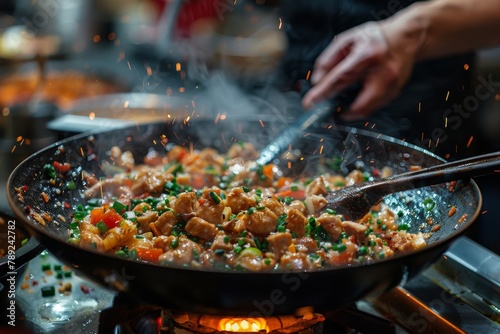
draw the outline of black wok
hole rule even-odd
[[[169,124],[149,124],[101,133],[79,135],[55,144],[33,155],[18,166],[8,180],[8,199],[13,210],[26,227],[57,257],[88,277],[138,300],[176,309],[209,313],[220,311],[233,314],[259,316],[290,313],[299,307],[312,306],[318,311],[334,308],[370,296],[374,296],[405,282],[434,261],[478,216],[482,201],[479,190],[473,181],[458,182],[453,193],[444,185],[422,188],[386,197],[384,201],[395,211],[404,213],[402,220],[410,224],[412,232],[417,232],[428,216],[441,225],[441,229],[434,233],[424,249],[367,265],[349,266],[312,272],[260,273],[203,271],[187,268],[173,268],[131,261],[68,244],[68,227],[72,210],[64,207],[64,202],[74,206],[84,200],[80,196],[83,186],[79,177],[76,191],[63,190],[60,194],[50,193],[51,199],[48,203],[42,200],[41,192],[50,190],[42,176],[42,166],[53,161],[68,162],[73,166],[81,165],[84,170],[103,176],[101,164],[107,158],[106,153],[113,144],[133,152],[138,162],[152,148],[163,152],[166,142],[200,147],[214,146],[224,153],[233,141],[241,140],[253,142],[258,147],[262,147],[281,131],[285,123],[276,118],[256,120],[238,118],[233,122],[229,116],[215,124],[214,119],[195,119],[189,123],[179,120]],[[338,157],[333,163],[343,172],[356,167],[369,170],[389,166],[398,173],[407,171],[410,165],[430,166],[444,162],[439,157],[406,143],[373,133],[356,129],[342,128],[323,123],[313,125],[308,133],[296,145],[304,159],[293,161],[291,169],[284,168],[291,177],[304,173],[318,173],[333,161],[325,158]],[[56,219],[43,227],[33,219],[33,212],[46,212]],[[433,211],[427,211],[423,202],[429,196],[437,203]],[[452,217],[448,217],[449,206],[455,206],[458,210]],[[22,191],[23,201],[19,198],[18,191]],[[459,217],[467,218],[458,224]],[[61,214],[66,221],[56,217]]]

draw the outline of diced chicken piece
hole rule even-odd
[[[175,145],[177,146],[174,146],[168,151],[167,156],[168,161],[172,162],[175,161],[180,161],[187,153],[187,149],[181,146]]]
[[[365,238],[366,237],[365,232],[367,231],[368,227],[365,225],[350,221],[345,221],[341,223],[341,225],[343,229],[349,236],[353,235],[357,238],[355,239],[359,242],[362,242]]]
[[[172,248],[164,253],[159,257],[159,262],[168,264],[171,263],[179,265],[185,264],[189,264],[193,259],[195,254],[201,254],[202,249],[197,243],[190,240],[184,236],[178,237],[178,244],[176,248]]]
[[[308,214],[307,209],[303,202],[304,201],[297,200],[293,200],[290,204],[286,205],[285,206],[287,210],[294,209],[298,210],[299,211],[303,214],[306,215]]]
[[[301,252],[307,254],[314,253],[318,250],[318,246],[316,241],[313,238],[309,237],[302,237],[300,238],[296,238],[294,241],[295,247],[297,252]]]
[[[228,221],[223,223],[222,226],[223,230],[229,233],[235,234],[239,234],[245,230],[245,224],[243,220],[239,219],[233,219],[235,220]]]
[[[360,183],[364,181],[363,174],[361,171],[356,169],[356,170],[351,171],[346,177],[346,185],[352,185],[358,183]]]
[[[278,233],[272,234],[266,238],[269,246],[269,250],[273,252],[275,256],[275,258],[279,261],[283,255],[285,255],[292,244],[292,238],[291,233],[285,232],[283,233]]]
[[[210,193],[215,192],[219,197],[220,189],[216,188],[208,189],[203,190],[202,199],[204,199],[203,203],[199,205],[195,212],[196,216],[201,218],[212,224],[216,225],[221,224],[223,219],[222,216],[224,211],[225,205],[221,202],[217,203],[211,198]]]
[[[247,210],[248,208],[256,205],[256,201],[253,194],[250,192],[246,193],[241,187],[237,187],[230,190],[226,195],[226,205],[231,208],[232,212],[237,213],[241,211]]]
[[[96,183],[91,187],[84,192],[85,198],[94,198],[99,197],[105,199],[117,198],[129,201],[134,196],[130,188],[126,187],[122,185],[122,181],[115,179],[107,179]]]
[[[328,203],[328,201],[322,196],[315,195],[311,195],[306,197],[305,201],[306,207],[308,211],[308,214],[313,215],[317,212],[324,208]]]
[[[255,149],[252,144],[248,143],[244,143],[240,144],[239,143],[237,144],[233,144],[230,148],[228,152],[228,156],[233,159],[234,158],[240,157],[247,161],[254,160],[258,158],[259,154]]]
[[[326,214],[324,214],[317,218],[316,222],[322,226],[334,242],[340,238],[340,234],[342,233],[342,222],[340,218],[338,216],[334,215]]]
[[[259,203],[259,206],[264,206],[273,211],[275,215],[279,217],[285,213],[285,208],[283,204],[274,197],[268,197],[270,198],[266,198],[262,199]]]
[[[256,235],[261,236],[266,236],[275,231],[277,222],[277,216],[270,209],[266,208],[263,210],[256,210],[252,213],[243,215],[242,220],[244,221],[246,229],[250,232]]]
[[[163,235],[156,237],[153,242],[154,246],[154,248],[160,248],[165,252],[171,249],[172,240],[173,241],[174,241],[176,237],[172,235],[169,236]]]
[[[227,252],[231,251],[233,249],[233,245],[229,242],[229,236],[222,232],[219,232],[215,237],[212,244],[211,249],[213,250],[222,249],[226,251]]]
[[[157,221],[158,217],[158,213],[155,211],[150,210],[152,211],[147,211],[138,216],[137,216],[136,220],[139,225],[138,229],[140,234],[151,231],[149,224]]]
[[[99,250],[103,250],[103,240],[100,234],[93,233],[89,231],[81,231],[80,236],[80,240],[79,244],[81,247]]]
[[[208,165],[222,165],[224,162],[224,157],[219,154],[217,150],[208,147],[201,150],[200,154],[200,160],[205,162]]]
[[[286,223],[287,223],[286,227],[292,232],[293,232],[299,237],[305,236],[304,235],[306,230],[306,226],[308,222],[307,219],[299,210],[295,209],[290,209],[287,213]]]
[[[198,203],[196,199],[196,194],[193,192],[185,192],[180,194],[176,199],[171,202],[171,206],[174,211],[174,215],[180,215],[185,218],[194,216],[194,213],[197,207]]]
[[[337,189],[341,188],[345,186],[347,182],[345,178],[343,176],[339,175],[332,175],[327,178],[327,182],[329,183],[331,189]]]
[[[170,235],[171,232],[174,226],[178,222],[177,219],[174,214],[170,211],[166,211],[159,217],[158,218],[154,224],[155,224],[157,228],[161,231],[163,235]]]
[[[406,251],[417,250],[426,246],[426,242],[424,238],[422,233],[415,234],[411,234],[401,231],[403,232],[398,232],[393,234],[391,238],[392,248],[398,251]]]
[[[146,166],[141,166],[136,169],[131,175],[132,179],[131,191],[137,196],[145,193],[156,194],[161,193],[167,180],[172,179],[172,175],[167,174],[163,173],[161,166],[153,168]]]
[[[391,168],[392,167],[384,166],[381,171],[381,178],[386,178],[392,176],[394,173],[393,169]]]
[[[328,184],[323,176],[318,176],[320,177],[315,178],[312,182],[308,184],[305,190],[307,195],[321,195],[325,196],[328,192],[327,188]]]
[[[204,240],[209,240],[213,239],[217,232],[216,226],[209,222],[199,217],[192,217],[188,222],[185,227],[186,232],[187,232],[191,235]]]
[[[98,234],[99,236],[100,232],[99,228],[92,224],[88,222],[82,222],[80,225],[80,231],[82,232],[86,231],[91,233]]]
[[[388,230],[397,230],[397,224],[395,220],[395,213],[390,210],[386,208],[379,213],[378,219],[380,219],[381,220],[383,225],[386,225]]]
[[[306,254],[299,252],[295,253],[290,253],[286,254],[281,258],[280,262],[280,266],[282,269],[291,270],[308,270],[312,269],[311,263],[308,259]]]
[[[128,240],[128,241],[124,243],[124,246],[128,247],[128,249],[136,248],[142,248],[149,249],[153,248],[153,241],[149,239],[145,238],[139,238],[133,237]]]

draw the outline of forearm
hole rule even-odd
[[[441,57],[488,47],[500,44],[500,0],[433,0],[433,1],[417,3],[405,9],[383,23],[386,28],[386,34],[403,31],[406,38],[411,38],[415,44],[415,59],[420,60]]]

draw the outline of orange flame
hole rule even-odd
[[[254,332],[259,332],[263,330],[267,332],[269,331],[265,318],[224,318],[220,320],[218,330],[230,332],[247,332],[245,333]]]

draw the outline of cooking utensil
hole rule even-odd
[[[66,243],[73,207],[84,201],[81,195],[84,188],[81,177],[75,177],[76,190],[62,188],[49,194],[51,199],[45,203],[40,194],[53,188],[43,176],[43,165],[57,161],[61,163],[67,162],[99,177],[105,177],[100,163],[105,163],[110,147],[118,146],[124,151],[130,150],[138,162],[152,150],[163,151],[166,141],[198,148],[210,146],[224,152],[233,141],[258,142],[258,135],[266,136],[274,133],[271,126],[262,128],[259,120],[250,118],[214,123],[212,118],[200,118],[187,122],[149,124],[99,133],[79,135],[57,143],[33,155],[18,166],[10,176],[7,187],[9,203],[22,224],[41,241],[54,255],[83,275],[105,286],[124,293],[130,298],[175,309],[206,313],[222,311],[231,314],[262,316],[293,313],[297,308],[310,305],[318,311],[330,309],[370,296],[376,296],[392,287],[404,283],[440,256],[451,242],[465,231],[479,214],[482,202],[479,190],[474,182],[457,182],[454,192],[450,192],[445,185],[404,192],[404,200],[399,194],[386,196],[383,200],[391,210],[409,212],[399,220],[410,226],[409,232],[418,233],[422,224],[426,226],[424,232],[431,230],[426,224],[426,219],[430,217],[442,227],[430,237],[425,248],[366,265],[346,266],[313,272],[239,272],[203,271],[192,268],[173,268],[123,259],[113,255],[82,248]],[[341,171],[358,167],[368,170],[389,166],[397,173],[407,172],[412,164],[427,167],[442,163],[441,159],[431,153],[411,145],[376,133],[355,129],[314,123],[309,129],[310,134],[295,143],[295,148],[301,152],[300,159],[293,163],[289,175],[319,174],[333,161]],[[43,226],[35,221],[35,213],[50,215],[54,220]],[[428,212],[421,203],[427,198],[432,198],[435,203],[434,209]],[[448,216],[449,206],[456,206],[456,213],[452,217]],[[321,144],[324,154],[317,153]],[[269,125],[273,122],[258,117]],[[460,224],[457,219],[467,216]]]
[[[305,132],[313,123],[325,121],[329,117],[334,117],[334,113],[348,110],[351,103],[361,88],[359,84],[350,87],[340,93],[335,97],[329,100],[324,101],[315,106],[312,111],[304,111],[303,115],[301,116],[270,143],[266,147],[261,150],[259,158],[256,161],[257,164],[262,165],[268,164],[278,157],[278,155],[285,151],[301,137],[305,135]],[[301,81],[302,86],[301,90],[305,92],[311,88],[309,81]]]
[[[329,193],[326,197],[328,204],[324,207],[332,209],[339,213],[343,214],[351,220],[358,220],[365,216],[373,206],[380,202],[383,197],[389,194],[406,190],[474,177],[492,173],[498,171],[500,167],[500,152],[493,153],[457,161],[423,169],[416,171],[393,176],[383,179],[374,181],[355,184]]]

